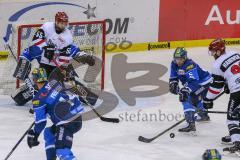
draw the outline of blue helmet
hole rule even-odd
[[[182,58],[187,59],[187,52],[184,47],[177,47],[175,51],[174,52],[174,56],[173,57],[174,59],[178,58]]]

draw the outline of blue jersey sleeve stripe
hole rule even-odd
[[[45,150],[47,150],[51,148],[55,148],[55,145],[49,145],[45,147]]]
[[[42,57],[40,56],[42,55],[38,55],[36,56],[31,57],[33,58]]]
[[[41,106],[33,106],[34,110],[42,109],[42,108],[46,106],[46,104],[45,104]]]
[[[48,121],[44,121],[40,123],[35,123],[34,128],[35,133],[40,134],[45,127],[47,122]]]
[[[37,124],[38,124],[42,122],[47,121],[46,117],[45,119],[42,119],[34,122]]]
[[[202,85],[205,85],[211,82],[212,81],[212,77],[210,76],[206,78],[198,84]]]

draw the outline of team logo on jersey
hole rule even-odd
[[[236,84],[240,84],[240,77],[236,79],[235,82]]]
[[[185,71],[183,69],[179,69],[178,71],[178,75],[185,75]]]
[[[186,68],[187,72],[188,71],[194,68],[194,65],[193,64],[188,66]]]

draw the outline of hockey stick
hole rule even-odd
[[[161,136],[170,130],[174,128],[178,125],[185,121],[185,118],[183,118],[183,119],[179,121],[170,127],[160,133],[155,136],[151,138],[146,138],[142,136],[140,136],[139,135],[138,140],[142,142],[149,143]]]
[[[86,96],[82,96],[82,97],[87,104],[93,111],[102,121],[115,123],[119,123],[121,121],[117,118],[110,118],[104,117],[98,113],[96,109],[87,101]],[[55,59],[52,60],[53,62],[60,71],[64,71],[63,70],[58,64]],[[82,88],[82,92],[86,93],[86,92],[82,87],[81,90]],[[77,89],[74,90],[77,91],[79,93],[81,92]],[[75,88],[77,87],[75,86],[74,86]],[[63,72],[62,74],[64,75]],[[79,95],[81,95],[80,93]]]
[[[30,129],[34,126],[35,122],[33,122],[25,132],[15,145],[9,153],[5,158],[4,160],[6,160],[11,156],[14,151],[25,137]]]
[[[18,61],[16,56],[14,54],[12,49],[6,40],[5,40],[3,37],[4,41],[6,47],[10,52],[14,58],[16,62]]]
[[[179,121],[170,127],[163,131],[157,135],[151,138],[148,138],[141,136],[138,137],[138,140],[142,142],[149,143],[161,136],[170,130],[174,128],[186,120],[185,119],[184,117],[183,119]],[[218,99],[218,98],[224,94],[225,92],[224,91],[218,95],[214,100]],[[212,112],[206,111],[209,113],[210,113]],[[214,111],[212,111],[213,114]]]
[[[115,123],[119,123],[121,121],[117,118],[110,118],[101,116],[93,106],[89,103],[88,102],[85,97],[83,97],[88,106],[90,106],[90,107],[94,112],[102,121]]]
[[[229,112],[221,111],[207,111],[207,113],[220,114],[227,114]]]

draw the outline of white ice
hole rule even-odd
[[[218,149],[221,153],[224,146],[220,143],[221,137],[227,135],[226,115],[222,114],[211,114],[211,122],[207,123],[197,123],[197,137],[180,134],[176,130],[185,124],[182,124],[152,142],[148,144],[137,141],[139,135],[147,137],[152,137],[177,122],[165,120],[163,121],[147,121],[141,120],[144,114],[154,114],[161,110],[161,113],[167,114],[182,115],[182,107],[177,97],[168,93],[162,96],[149,98],[138,98],[136,106],[129,106],[124,102],[120,98],[118,108],[104,116],[111,117],[117,117],[126,113],[137,115],[138,110],[141,114],[140,120],[130,121],[125,119],[118,124],[114,124],[103,122],[98,119],[83,122],[83,127],[78,133],[74,135],[73,151],[79,160],[133,160],[201,160],[202,153],[207,149]],[[16,107],[9,96],[0,96],[0,160],[4,158],[33,121],[33,116],[29,115],[28,111],[28,107]],[[173,50],[161,50],[157,51],[132,53],[127,54],[129,63],[140,62],[147,62],[163,64],[169,68],[172,57]],[[41,160],[45,159],[44,144],[42,134],[39,139],[41,143],[39,146],[29,149],[26,142],[26,137],[22,142],[9,159],[14,160]],[[203,47],[201,48],[188,48],[188,56],[197,62],[204,69],[210,70],[213,59],[207,54],[207,48]],[[112,85],[111,78],[111,61],[114,54],[106,55],[106,74],[105,81],[106,90],[117,95]],[[214,110],[222,111],[226,111],[229,95],[224,95],[214,102]],[[168,81],[169,71],[160,79]],[[229,160],[234,160],[238,159],[236,156],[223,158]],[[169,133],[175,133],[175,138],[170,138]]]

